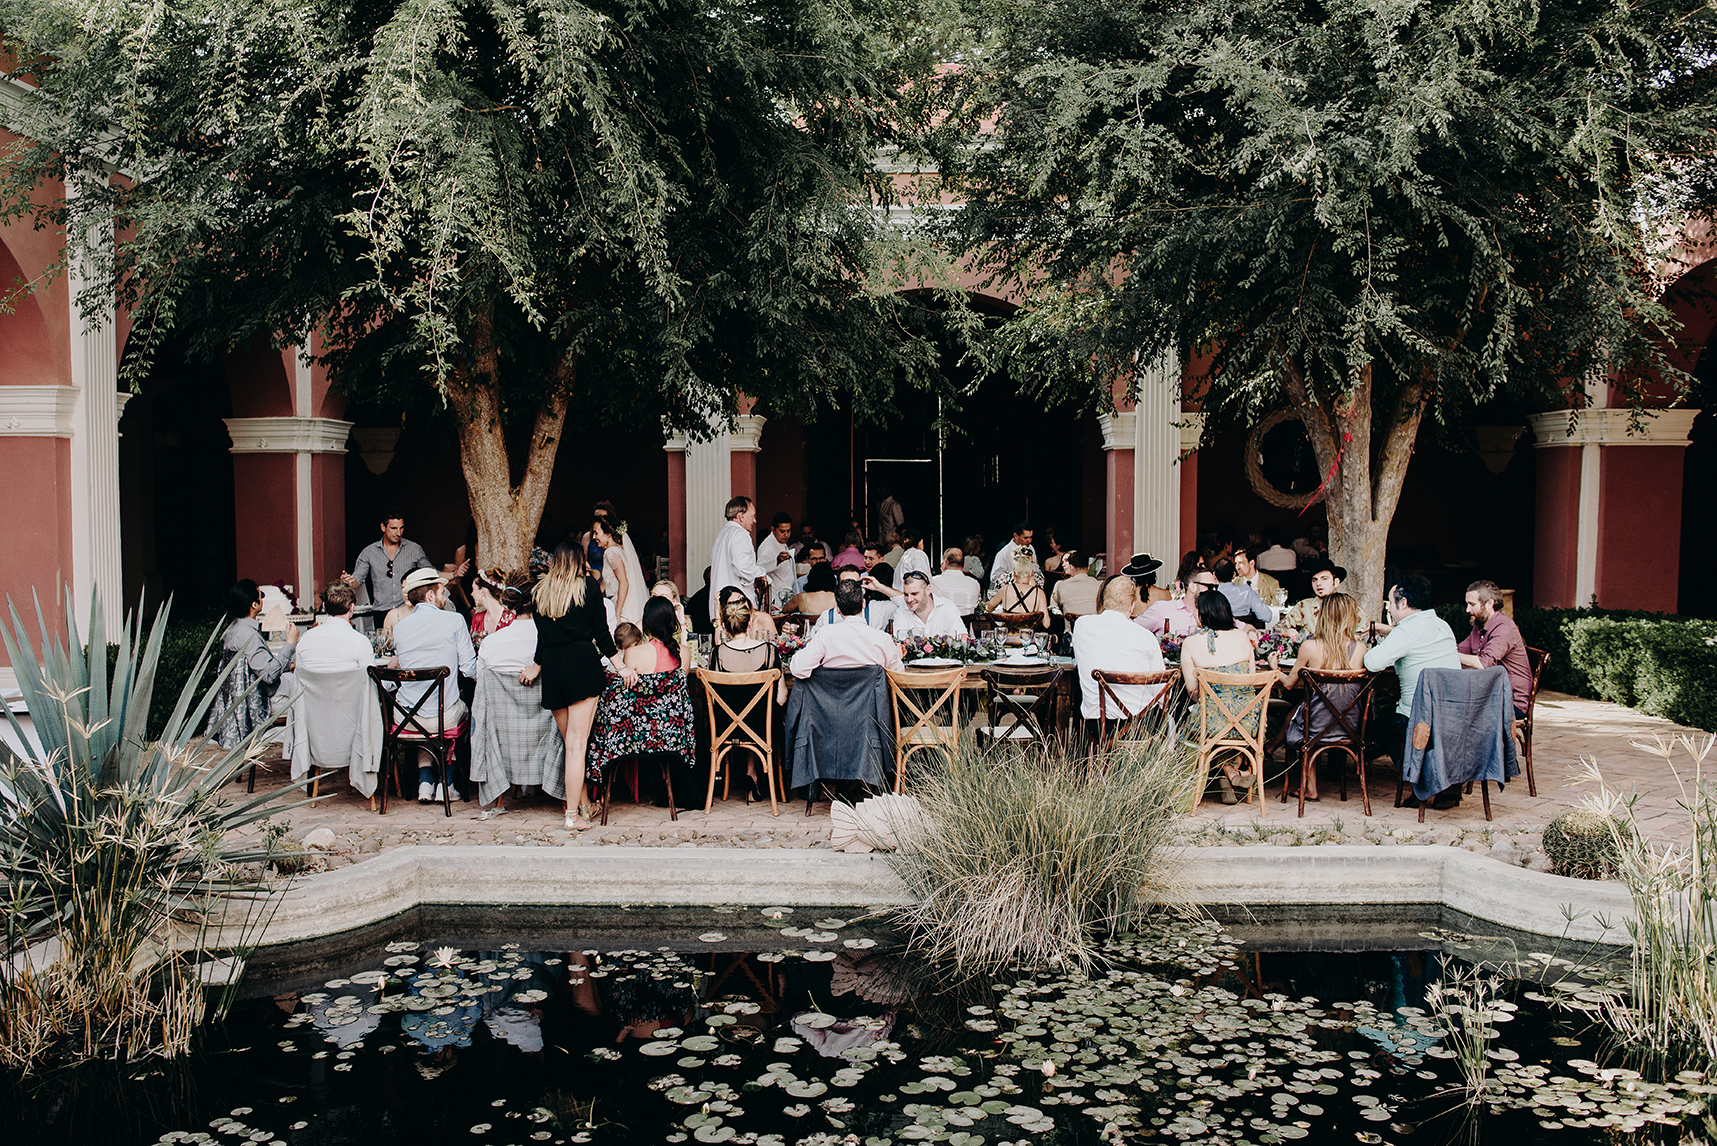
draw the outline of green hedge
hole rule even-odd
[[[210,636],[224,621],[224,615],[214,609],[177,617],[170,616],[162,643],[150,708],[147,735],[153,739],[160,736]],[[212,685],[219,650],[215,648],[201,683],[203,690]],[[108,647],[108,669],[111,676],[118,654],[118,646],[111,643]]]
[[[1552,657],[1541,686],[1548,690],[1621,703],[1690,727],[1717,731],[1717,621],[1627,610],[1518,608],[1514,617],[1528,646],[1547,650]],[[1442,605],[1436,610],[1461,637],[1471,629],[1461,605]]]

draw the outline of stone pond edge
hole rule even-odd
[[[642,849],[614,847],[560,849],[496,846],[405,846],[346,867],[302,878],[284,894],[261,936],[249,940],[271,945],[321,938],[371,925],[421,905],[564,906],[890,906],[911,901],[885,856],[781,849]],[[1526,932],[1581,941],[1627,943],[1625,923],[1634,914],[1631,898],[1620,883],[1580,881],[1526,870],[1447,846],[1406,846],[1385,850],[1361,846],[1329,845],[1314,848],[1212,847],[1187,850],[1178,878],[1187,902],[1261,906],[1317,904],[1441,904],[1477,918]]]

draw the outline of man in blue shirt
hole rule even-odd
[[[454,670],[444,683],[444,725],[450,731],[466,719],[467,708],[458,691],[459,675],[475,679],[477,656],[465,619],[456,611],[447,609],[446,579],[432,569],[418,569],[405,578],[403,585],[405,599],[413,611],[394,626],[395,666],[402,669],[429,669],[444,667]],[[427,752],[419,750],[420,777],[419,802],[425,804],[444,799]],[[407,709],[433,686],[428,682],[404,682],[398,688],[399,703]],[[432,732],[436,729],[433,698],[420,709],[416,722]]]
[[[1429,668],[1461,669],[1457,643],[1451,627],[1431,610],[1431,588],[1426,578],[1415,573],[1400,577],[1388,593],[1387,608],[1394,625],[1388,635],[1364,656],[1364,667],[1375,674],[1393,666],[1400,683],[1400,696],[1392,721],[1394,742],[1401,745],[1399,759],[1405,759],[1406,740],[1415,689],[1422,670]],[[1440,793],[1432,805],[1442,811],[1459,805],[1460,795],[1458,788]]]

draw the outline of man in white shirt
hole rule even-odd
[[[932,571],[928,557],[923,547],[923,539],[916,529],[908,527],[901,530],[900,543],[903,549],[902,555],[896,565],[896,581],[903,584],[905,575],[915,571],[922,572],[926,580],[930,579]]]
[[[475,679],[476,654],[465,619],[457,612],[447,608],[446,579],[432,569],[419,569],[404,579],[403,588],[412,612],[395,624],[393,634],[397,667],[404,669],[431,669],[445,666],[453,670],[443,684],[443,723],[450,730],[466,719],[467,709],[458,692],[458,676]],[[419,749],[419,802],[425,804],[443,799],[426,751]],[[398,686],[398,703],[407,710],[432,687],[431,682],[405,682]],[[436,717],[432,699],[418,709],[417,722],[433,731]]]
[[[711,573],[709,611],[712,624],[718,620],[720,591],[729,586],[737,587],[754,608],[758,605],[755,581],[769,577],[773,570],[759,565],[753,548],[752,531],[756,523],[756,508],[751,498],[741,495],[730,499],[725,510],[727,521],[713,543],[710,563]]]
[[[980,585],[978,580],[965,571],[965,556],[961,548],[951,547],[944,551],[942,572],[931,578],[930,583],[938,601],[953,605],[963,617],[975,612],[980,597]]]
[[[992,560],[990,570],[990,588],[993,593],[1011,580],[1014,570],[1013,563],[1015,552],[1023,550],[1031,557],[1034,571],[1034,584],[1042,584],[1043,578],[1032,545],[1034,531],[1029,521],[1022,520],[1015,523],[1012,540],[1000,547]]]
[[[1291,572],[1298,567],[1298,556],[1293,549],[1282,546],[1278,539],[1271,537],[1267,547],[1257,555],[1257,565],[1259,569],[1272,573]]]
[[[1152,632],[1131,620],[1131,612],[1138,598],[1138,587],[1127,577],[1110,578],[1101,596],[1102,611],[1079,619],[1073,627],[1073,653],[1081,684],[1081,716],[1092,723],[1099,719],[1099,695],[1092,671],[1136,673],[1162,672],[1165,668],[1159,641]],[[1164,686],[1110,685],[1111,694],[1132,713],[1141,712]],[[1087,726],[1093,738],[1100,730]],[[1110,720],[1118,716],[1111,709]]]
[[[792,525],[790,516],[782,511],[773,516],[771,530],[758,545],[756,551],[756,564],[768,571],[769,591],[776,604],[789,598],[795,593],[796,572],[791,543]]]
[[[898,644],[885,633],[864,623],[861,615],[865,607],[864,589],[856,579],[843,579],[836,588],[838,618],[835,623],[819,625],[804,648],[795,655],[790,663],[790,670],[796,678],[805,679],[818,667],[847,668],[878,665],[894,672],[903,668]]]
[[[1364,668],[1376,674],[1393,667],[1399,681],[1401,695],[1393,715],[1391,744],[1398,744],[1405,760],[1406,739],[1416,684],[1425,668],[1461,668],[1458,644],[1449,625],[1433,612],[1429,581],[1419,573],[1402,576],[1387,595],[1386,606],[1394,625],[1387,636],[1364,655]],[[1442,811],[1459,805],[1461,794],[1458,787],[1437,796],[1432,806]]]
[[[327,585],[323,595],[326,614],[317,625],[299,639],[295,654],[295,667],[301,671],[332,673],[367,667],[377,662],[370,639],[357,632],[351,624],[351,614],[355,601],[355,591],[341,580]]]
[[[896,601],[891,626],[896,640],[903,640],[909,637],[961,637],[966,635],[966,627],[958,610],[952,604],[936,601],[928,575],[915,569],[903,577],[902,588],[897,590],[878,581],[873,577],[867,577],[860,583],[868,590],[880,592]]]

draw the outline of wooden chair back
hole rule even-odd
[[[446,684],[453,671],[447,666],[422,669],[396,669],[371,665],[367,671],[376,684],[382,719],[384,776],[377,778],[380,797],[378,814],[385,814],[387,802],[387,780],[392,778],[396,795],[401,795],[398,782],[399,751],[401,740],[429,751],[434,759],[442,790],[445,816],[451,817],[451,744],[463,730],[463,724],[449,730],[446,725]],[[431,682],[433,687],[426,689],[410,706],[400,703],[396,690],[399,683]],[[435,702],[435,723],[433,732],[427,725],[424,710],[433,695]]]
[[[988,724],[983,731],[994,741],[1049,743],[1056,728],[1058,689],[1067,668],[1059,667],[1017,669],[992,666],[982,670],[981,677],[986,687],[989,711]]]
[[[747,673],[724,673],[698,668],[693,671],[702,682],[708,711],[710,735],[710,773],[705,812],[711,811],[717,774],[723,775],[723,798],[727,800],[731,787],[731,769],[721,774],[722,764],[735,750],[755,753],[759,758],[769,788],[772,814],[778,815],[777,780],[773,751],[774,708],[777,684],[782,676],[779,668]],[[748,697],[735,698],[743,707],[735,709],[721,689],[737,690],[745,688],[753,689]],[[762,734],[746,720],[760,705],[762,710]]]
[[[1301,744],[1301,772],[1298,814],[1303,817],[1307,791],[1321,755],[1327,751],[1337,751],[1353,757],[1356,763],[1365,815],[1371,814],[1365,766],[1365,735],[1371,699],[1377,677],[1365,669],[1346,670],[1301,668],[1299,675],[1307,690],[1305,712],[1306,735]],[[1359,684],[1352,696],[1344,702],[1331,694],[1338,686]],[[1319,712],[1329,713],[1329,721],[1314,738],[1311,729],[1320,727]],[[1341,777],[1341,799],[1347,799],[1347,776],[1344,762]],[[1281,796],[1283,803],[1289,798],[1285,779]]]
[[[1536,797],[1536,787],[1532,761],[1532,739],[1536,701],[1540,690],[1545,670],[1553,657],[1548,651],[1528,646],[1526,651],[1531,675],[1531,684],[1525,716],[1515,722],[1521,753],[1524,759],[1530,796]]]
[[[1255,780],[1248,791],[1248,801],[1257,793],[1261,819],[1265,814],[1265,803],[1259,790],[1262,781],[1265,711],[1274,688],[1281,678],[1273,671],[1250,673],[1219,673],[1201,669],[1198,673],[1199,690],[1198,709],[1198,751],[1195,781],[1189,811],[1196,807],[1208,782],[1210,763],[1218,751],[1228,750],[1249,758]],[[1218,686],[1254,689],[1252,698],[1233,707],[1215,691]],[[1257,726],[1250,732],[1246,726],[1255,720]]]
[[[938,671],[911,670],[888,671],[895,731],[896,761],[895,794],[901,794],[910,757],[916,752],[938,749],[951,754],[958,740],[958,696],[967,675],[964,666]]]
[[[1042,625],[1043,612],[1019,613],[1008,613],[994,612],[987,615],[987,621],[991,627],[999,625],[1011,632]]]
[[[1183,678],[1177,670],[1142,673],[1131,673],[1094,670],[1092,676],[1098,694],[1100,747],[1108,747],[1118,739],[1137,739],[1141,733],[1148,735],[1166,728],[1168,714],[1179,691],[1175,683]],[[1115,686],[1157,686],[1162,686],[1137,712],[1131,711],[1114,691]],[[1111,732],[1109,723],[1111,707],[1115,711],[1117,723]]]

